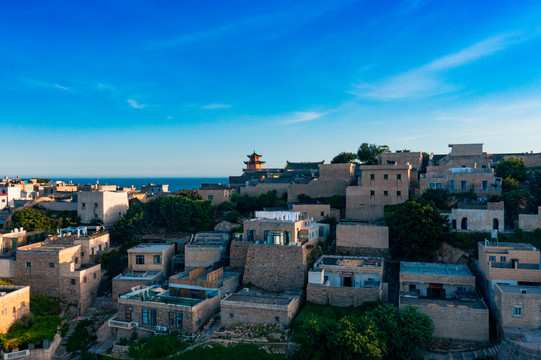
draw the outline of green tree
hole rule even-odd
[[[389,229],[390,245],[392,255],[394,259],[417,261],[432,261],[436,250],[441,246],[446,234],[450,231],[447,217],[440,214],[432,201],[422,201],[409,200],[400,204],[386,206],[384,218]]]
[[[26,208],[13,213],[12,218],[13,223],[14,227],[22,227],[28,231],[49,231],[53,232],[57,229],[58,225],[58,221],[52,219],[46,216],[45,211],[35,208]]]
[[[426,315],[418,311],[412,307],[407,307],[401,310],[392,306],[381,306],[366,314],[374,319],[376,326],[382,333],[382,337],[386,340],[385,359],[411,359],[417,350],[421,350],[433,342],[434,339],[432,335],[434,328],[432,320]]]
[[[495,168],[495,175],[503,179],[507,178],[511,178],[516,180],[522,183],[526,180],[527,173],[527,169],[522,158],[511,157],[506,159],[500,160],[497,164]]]
[[[355,163],[357,160],[357,154],[348,152],[341,152],[331,160],[331,164],[351,163]]]
[[[451,197],[451,195],[448,190],[444,189],[428,189],[421,194],[421,199],[434,202],[437,209],[444,210],[448,210],[451,208],[449,204]]]
[[[357,154],[358,158],[362,164],[369,165],[373,165],[377,164],[377,156],[382,153],[390,152],[388,145],[378,145],[374,144],[362,143],[359,147]]]

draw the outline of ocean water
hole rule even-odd
[[[97,180],[101,185],[116,185],[122,187],[128,187],[135,186],[135,188],[140,190],[142,185],[148,185],[149,183],[158,184],[168,184],[170,193],[181,190],[189,190],[199,188],[204,183],[215,183],[228,184],[229,178],[56,178],[52,180],[66,182],[70,180],[74,183],[87,184],[95,184]]]

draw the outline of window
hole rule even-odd
[[[487,190],[488,188],[488,181],[484,180],[482,182],[482,188],[483,190]]]
[[[94,215],[95,219],[98,219],[98,215],[96,212]]]
[[[442,184],[440,183],[436,183],[436,188],[438,189],[442,188]]]
[[[375,174],[370,174],[370,180],[374,180],[375,178]]]
[[[523,294],[527,294],[527,289],[520,289],[520,293]]]
[[[229,313],[230,318],[233,318],[234,316],[234,314],[233,313]]]
[[[93,275],[94,280],[95,279],[97,278],[97,274],[95,272]]]
[[[209,195],[207,196],[208,200],[213,200],[213,195]]]
[[[53,262],[49,262],[49,266],[48,264],[49,268],[54,268],[54,263]]]
[[[91,248],[91,255],[94,255],[95,249],[93,248]]]
[[[154,264],[161,264],[162,256],[160,255],[155,255],[153,256]]]
[[[100,252],[102,251],[102,246],[101,243],[98,247]]]
[[[156,311],[155,309],[151,309],[150,312],[150,323],[151,325],[155,325],[157,324],[156,315]]]
[[[176,327],[180,329],[181,327],[182,329],[182,325],[183,313],[176,313]]]
[[[396,176],[397,180],[401,180],[401,174],[397,174]]]
[[[143,308],[142,311],[142,323],[145,324],[149,324],[149,310],[145,308]]]
[[[83,201],[82,206],[83,209],[86,208],[86,203],[84,202]]]
[[[75,257],[75,264],[78,264],[79,260],[79,258],[77,257]]]
[[[433,188],[431,189],[435,188],[435,183],[429,183],[429,188]]]
[[[397,191],[397,196],[401,196],[401,191]]]
[[[137,255],[136,254],[135,259],[136,264],[140,265],[144,265],[145,263],[145,259],[144,255]]]
[[[513,306],[513,316],[516,317],[522,317],[522,307],[520,306]]]
[[[384,196],[388,196],[388,191],[384,191]]]
[[[70,284],[72,285],[76,285],[76,280],[74,279],[70,279]]]
[[[87,277],[84,277],[83,280],[84,283],[88,282],[87,281]]]
[[[132,320],[132,308],[128,306],[126,306],[125,309],[125,319],[128,320]]]
[[[26,268],[31,268],[31,262],[26,262]]]
[[[321,216],[325,216],[325,213],[322,211],[320,215]]]
[[[94,203],[94,208],[97,209],[98,207],[98,203]]]
[[[275,316],[275,322],[278,323],[280,322],[280,318],[277,316]]]
[[[371,190],[370,193],[371,196],[375,196],[375,191]]]
[[[495,262],[496,261],[496,257],[494,256],[489,256],[489,262]]]
[[[461,186],[461,190],[463,190],[467,189],[467,181],[461,181],[461,185],[459,186]]]
[[[502,262],[506,262],[506,256],[500,256],[500,261]]]
[[[384,174],[383,177],[384,180],[388,180],[388,174]]]

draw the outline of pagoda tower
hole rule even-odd
[[[249,159],[249,161],[247,161],[243,162],[247,165],[247,170],[262,170],[262,167],[265,162],[259,159],[263,156],[258,154],[254,151],[251,155],[246,155]]]

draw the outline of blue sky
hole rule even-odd
[[[223,176],[240,174],[246,155],[256,149],[270,167],[282,167],[286,161],[330,161],[339,151],[355,151],[361,142],[389,145],[391,149],[447,153],[449,143],[483,142],[487,152],[541,152],[541,4],[537,1],[450,1],[257,1],[14,1],[0,4],[0,124],[3,129],[1,175],[14,176],[91,176],[112,177]]]

